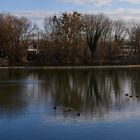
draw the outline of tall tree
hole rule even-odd
[[[0,49],[4,49],[7,50],[7,51],[11,57],[12,63],[14,63],[14,62],[19,60],[20,52],[21,47],[23,43],[26,39],[27,33],[29,29],[30,25],[30,23],[27,19],[23,17],[19,18],[15,16],[8,14],[0,14]]]
[[[73,59],[75,53],[76,47],[78,43],[81,40],[82,36],[82,32],[84,28],[84,24],[82,19],[82,15],[81,14],[76,12],[70,13],[64,12],[66,13],[62,13],[59,17],[55,16],[51,18],[47,19],[45,19],[44,24],[45,29],[47,33],[47,34],[51,35],[53,41],[54,40],[58,46],[60,43],[62,47],[65,55],[64,58],[68,59],[72,56]]]
[[[108,31],[108,30],[110,23],[110,19],[104,15],[102,14],[99,14],[95,15],[86,15],[84,16],[84,20],[86,27],[86,31],[85,29],[87,44],[91,53],[91,55],[93,58],[98,44],[99,40],[104,32]]]
[[[114,41],[119,45],[121,45],[123,42],[127,34],[126,29],[126,23],[125,22],[121,20],[118,20],[113,22],[113,27]]]

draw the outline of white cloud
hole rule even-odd
[[[130,8],[132,9],[124,8],[120,8],[116,9],[113,9],[115,10],[109,9],[108,9],[104,11],[100,11],[100,9],[98,10],[90,10],[86,12],[83,11],[82,13],[85,14],[94,14],[101,13],[101,12],[108,16],[112,19],[119,19],[128,20],[132,20],[136,19],[135,20],[140,22],[140,9],[136,9]],[[56,13],[52,11],[20,11],[18,12],[13,12],[12,14],[17,16],[20,17],[24,16],[31,20],[39,23],[40,25],[41,23],[45,17],[47,17],[55,15],[59,15],[60,13],[61,12]]]
[[[117,10],[107,12],[107,14],[111,17],[115,19],[116,18],[117,19],[130,20],[134,19],[138,21],[140,21],[140,10],[138,9],[134,9],[130,8],[132,9],[118,8],[120,9],[115,9]]]
[[[83,4],[87,4],[85,5],[89,4],[93,4],[97,6],[107,5],[113,3],[113,0],[55,0],[57,1],[67,3]],[[114,2],[118,2],[116,1],[121,2],[126,2],[134,4],[140,4],[140,0],[114,0]]]
[[[109,5],[116,2],[116,3],[119,2],[125,2],[133,4],[140,4],[140,0],[55,0],[59,2],[70,3],[78,4],[93,5],[98,6]]]
[[[43,22],[44,18],[49,17],[55,15],[56,15],[56,13],[52,11],[44,11],[40,10],[36,11],[38,10],[34,11],[29,10],[27,11],[22,11],[12,12],[11,14],[16,16],[19,17],[25,17],[32,21],[32,22],[38,24],[42,29],[43,25]]]
[[[87,4],[87,5],[93,4],[97,6],[108,5],[108,4],[111,4],[112,0],[59,0],[59,1],[61,1],[61,2],[65,2],[65,3],[75,3],[75,4]],[[58,0],[57,0],[58,1]]]
[[[140,0],[118,0],[121,2],[127,2],[133,4],[140,4]]]
[[[23,11],[13,12],[11,13],[19,17],[20,17],[24,16],[30,19],[45,19],[43,18],[47,17],[51,16],[55,14],[55,12],[51,11],[43,11],[39,10],[37,11],[33,11],[27,10],[29,11]]]
[[[113,10],[109,9],[105,11],[102,11],[104,14],[108,16],[112,19],[117,19],[128,20],[126,21],[130,20],[134,20],[135,18],[136,21],[140,21],[140,9],[136,9],[130,8],[132,9],[124,8],[117,8],[119,9],[115,9]],[[93,10],[89,11],[86,13],[94,14],[95,13],[96,14],[100,12],[101,11],[96,10],[95,12],[95,10],[91,11]]]

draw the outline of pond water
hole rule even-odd
[[[99,140],[135,140],[140,138],[140,69],[138,68],[134,69],[117,69],[77,70],[46,70],[24,69],[1,69],[0,72],[0,140],[94,140],[92,139]]]

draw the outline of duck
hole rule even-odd
[[[80,116],[80,113],[77,113],[77,116]]]
[[[58,108],[55,106],[52,108],[55,110]]]
[[[73,110],[69,108],[69,109],[62,111],[65,112],[71,112]]]

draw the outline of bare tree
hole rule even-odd
[[[94,57],[94,54],[96,50],[99,40],[103,34],[103,33],[107,32],[110,24],[110,19],[104,15],[102,14],[98,14],[96,15],[85,15],[84,17],[84,21],[86,26],[85,30],[86,28],[85,32],[86,34],[87,44],[91,53],[91,56]]]
[[[27,32],[30,26],[30,22],[28,21],[29,20],[23,17],[19,18],[15,16],[8,14],[0,14],[0,48],[3,49],[7,50],[8,54],[9,52],[9,56],[10,56],[12,61],[10,62],[14,63],[19,60],[20,52],[21,47],[23,43],[22,41],[25,41],[26,39]]]
[[[133,50],[134,48],[135,55],[137,53],[140,48],[139,49],[140,45],[140,24],[135,22],[130,22],[127,27],[127,31],[129,39],[129,43],[132,47],[132,52]]]
[[[62,47],[64,51],[64,58],[66,61],[71,58],[74,58],[76,47],[78,43],[81,39],[82,35],[82,31],[84,27],[84,22],[83,24],[82,16],[81,14],[76,12],[70,13],[64,12],[66,13],[62,13],[59,17],[55,16],[51,18],[46,18],[44,22],[44,27],[47,33],[47,35],[50,35],[52,40],[54,41],[56,45],[58,45]]]
[[[114,41],[120,45],[121,44],[122,44],[127,34],[126,29],[126,23],[125,22],[121,20],[118,20],[113,22],[113,27]]]

